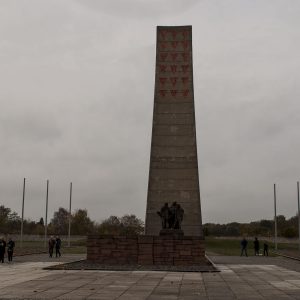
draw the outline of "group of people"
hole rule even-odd
[[[60,249],[61,247],[61,240],[59,236],[55,236],[57,237],[55,239],[54,236],[51,236],[48,242],[49,256],[50,257],[52,258],[54,250],[55,247],[55,251],[56,257],[61,257]]]
[[[156,213],[160,216],[162,223],[162,228],[165,229],[181,229],[181,225],[183,218],[184,213],[184,209],[177,202],[173,202],[173,203],[169,208],[168,203],[165,203],[161,210]]]
[[[6,250],[7,247],[7,252],[8,260],[10,263],[13,259],[13,255],[15,244],[15,242],[10,238],[9,237],[7,244],[6,242],[3,236],[2,238],[1,236],[0,241],[0,259],[1,263],[4,263],[4,258]]]
[[[6,251],[7,251],[8,262],[12,262],[15,245],[15,242],[10,238],[9,238],[7,243],[4,237],[0,237],[0,262],[4,264],[4,259]],[[54,249],[55,247],[55,251],[56,257],[61,257],[61,251],[60,253],[61,245],[61,240],[59,236],[55,236],[57,237],[55,239],[54,236],[51,236],[48,242],[49,250],[49,257],[53,256]]]
[[[245,253],[245,256],[248,256],[247,250],[248,242],[245,237],[244,237],[241,242],[241,255],[242,257]],[[254,250],[254,256],[259,255],[260,245],[258,240],[256,236],[253,242]],[[268,249],[269,247],[267,243],[265,242],[264,241],[263,248],[263,254],[264,256],[268,256]]]

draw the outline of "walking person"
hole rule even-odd
[[[254,253],[255,257],[257,254],[259,257],[259,242],[257,238],[258,237],[255,237],[254,244]]]
[[[3,264],[4,263],[4,259],[6,244],[6,242],[2,236],[0,239],[0,260]]]
[[[49,257],[51,257],[52,259],[53,253],[53,252],[55,244],[55,240],[53,236],[51,236],[48,242],[49,252]]]
[[[13,254],[15,245],[15,243],[10,237],[9,240],[7,244],[7,245],[8,261],[11,262],[12,262],[13,258]]]
[[[264,246],[263,250],[263,254],[264,256],[268,256],[268,247],[269,247],[267,243],[265,241],[264,243],[263,247]]]
[[[248,241],[247,241],[245,237],[244,237],[242,241],[241,242],[241,255],[239,256],[243,256],[244,253],[246,257],[248,257],[247,250]]]
[[[60,249],[61,247],[61,240],[58,235],[56,238],[55,248],[56,250],[56,257],[59,257],[57,256],[61,257]]]

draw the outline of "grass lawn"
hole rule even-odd
[[[206,237],[205,240],[205,246],[207,254],[233,256],[239,256],[241,252],[240,240],[238,239],[223,239],[212,237]],[[254,240],[250,239],[248,240],[248,244],[247,251],[249,256],[254,255],[254,250],[253,241]],[[260,253],[263,253],[263,241],[260,241]],[[273,251],[273,244],[268,242],[269,247],[269,251]],[[273,255],[271,254],[269,253],[269,255]]]
[[[282,244],[284,243],[279,243],[277,252],[288,256],[300,258],[300,255],[299,244],[294,243]]]
[[[22,255],[39,253],[48,252],[48,240],[45,247],[44,241],[23,241],[23,245],[21,249],[20,242],[16,242],[15,251],[14,250],[15,255]],[[85,240],[80,240],[76,241],[71,241],[71,246],[69,247],[67,246],[67,242],[63,241],[62,243],[61,252],[65,254],[82,254],[86,253],[86,244]]]
[[[206,251],[208,255],[218,255],[239,256],[241,251],[239,239],[230,239],[211,237],[205,237],[205,245]],[[34,253],[48,252],[48,240],[45,248],[44,241],[23,241],[23,248],[20,248],[20,243],[16,241],[15,255],[20,255]],[[63,241],[62,244],[61,252],[65,254],[86,254],[86,241],[87,240],[83,239],[75,241],[71,241],[71,247],[67,247],[67,241]],[[283,254],[300,258],[300,253],[298,244],[294,243],[278,243],[278,252]],[[254,255],[253,239],[248,238],[248,255],[250,256]],[[270,252],[275,251],[273,243],[268,242],[269,246],[269,256],[273,256],[275,255]],[[260,242],[260,253],[263,253],[263,240],[259,240]]]
[[[205,246],[206,252],[209,254],[224,255],[240,255],[240,242],[239,240],[225,239],[220,239],[212,237],[206,237],[205,240]]]

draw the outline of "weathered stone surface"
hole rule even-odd
[[[177,147],[188,146],[194,146],[195,144],[195,139],[192,137],[194,136],[153,136],[152,139],[156,146],[173,146]]]
[[[175,113],[179,114],[181,113],[188,114],[192,114],[194,111],[194,106],[193,102],[183,102],[179,103],[177,102],[165,103],[161,103],[159,102],[155,104],[155,108],[158,114],[159,113],[167,113],[167,114],[171,113]]]
[[[277,257],[264,257],[254,256],[244,257],[230,256],[226,257],[222,256],[211,257],[213,261],[219,265],[220,272],[208,272],[200,273],[198,266],[164,268],[151,265],[140,267],[138,272],[125,265],[115,266],[114,271],[108,270],[101,264],[87,262],[84,256],[71,255],[70,260],[65,253],[59,260],[49,259],[45,253],[41,255],[29,255],[17,257],[13,264],[2,264],[0,269],[1,285],[1,299],[114,299],[125,300],[146,299],[150,300],[157,299],[199,300],[204,299],[299,299],[300,292],[299,281],[300,264],[295,261]],[[43,269],[54,264],[56,271]],[[206,269],[202,265],[201,270],[213,271],[211,267]],[[60,264],[67,261],[72,262],[67,264]],[[202,259],[198,264],[202,264]]]
[[[110,265],[126,264],[157,265],[199,265],[200,262],[207,263],[205,259],[204,240],[200,237],[191,237],[176,235],[169,235],[168,234],[161,236],[137,236],[133,237],[119,236],[107,238],[105,236],[89,235],[87,239],[88,246],[87,249],[87,260],[94,262]]]
[[[203,237],[201,213],[197,156],[194,99],[193,85],[192,44],[192,26],[176,26],[174,27],[157,27],[157,48],[155,80],[155,87],[153,121],[150,164],[145,231],[147,235],[158,235],[161,228],[161,222],[157,212],[165,202],[171,203],[176,200],[185,210],[182,226],[185,235]],[[176,264],[180,264],[185,258],[180,257],[176,260]],[[160,259],[161,263],[169,263],[169,259]]]
[[[153,123],[159,125],[181,125],[179,124],[186,125],[193,125],[194,123],[193,118],[193,114],[182,114],[184,113],[177,114],[173,113],[167,114],[160,114],[156,113],[153,117]]]

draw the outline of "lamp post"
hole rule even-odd
[[[47,180],[47,184],[46,199],[46,205],[45,220],[45,232],[44,243],[46,249],[47,241],[47,224],[48,208],[48,200],[49,184],[49,180]]]
[[[21,225],[21,230],[20,245],[21,249],[23,246],[23,229],[24,213],[24,209],[25,193],[25,186],[26,178],[24,178],[23,185],[23,190],[22,205],[22,210]]]
[[[68,235],[68,247],[70,247],[70,243],[71,227],[71,212],[72,196],[72,181],[70,184],[70,194],[69,209],[69,220]]]
[[[299,251],[300,249],[300,206],[299,191],[299,180],[297,183],[297,192],[298,208],[298,227],[299,243]]]
[[[276,184],[274,184],[274,222],[275,230],[274,228],[275,233],[274,242],[275,246],[275,250],[277,250],[277,219],[276,204]]]

